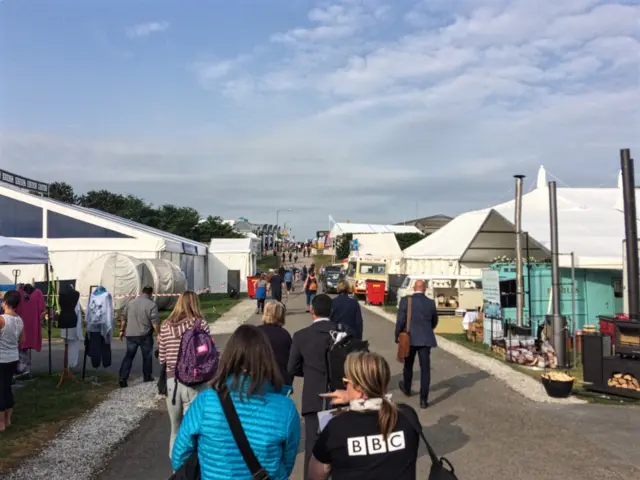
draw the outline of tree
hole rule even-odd
[[[72,186],[64,182],[54,182],[49,185],[49,197],[56,200],[66,203],[72,204],[76,203],[76,197]]]
[[[417,243],[426,237],[426,236],[420,233],[395,233],[396,240],[397,240],[401,250],[404,250],[409,247]]]
[[[350,244],[353,239],[353,233],[347,233],[337,237],[335,244],[336,258],[342,260],[348,258],[351,250],[351,245]]]
[[[50,197],[60,201],[98,210],[127,219],[180,236],[205,243],[209,242],[213,238],[243,238],[244,236],[225,223],[220,217],[210,216],[203,220],[197,210],[190,207],[182,207],[169,204],[156,207],[140,198],[130,194],[126,195],[111,192],[107,190],[92,190],[80,196],[76,196],[71,186],[63,182],[55,182],[50,185]]]
[[[242,238],[245,236],[236,231],[229,225],[223,222],[222,218],[215,216],[209,216],[199,223],[195,228],[192,239],[203,243],[208,243],[213,238]]]

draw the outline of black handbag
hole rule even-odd
[[[161,368],[159,377],[157,382],[158,394],[164,396],[168,396],[167,377],[167,369],[166,364],[161,364]]]
[[[458,480],[458,478],[455,474],[455,469],[448,459],[444,457],[438,457],[423,433],[422,427],[420,424],[416,424],[410,415],[406,415],[406,413],[402,412],[411,423],[425,445],[432,464],[428,478],[428,480]]]
[[[201,475],[200,466],[198,457],[197,448],[193,453],[192,453],[178,470],[169,477],[169,480],[201,480]]]
[[[251,473],[254,480],[269,480],[269,475],[263,468],[259,462],[252,449],[246,436],[229,392],[226,388],[224,391],[217,391],[221,404],[232,434],[241,454]]]

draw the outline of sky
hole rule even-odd
[[[515,174],[526,174],[525,188],[529,188],[541,163],[562,186],[616,186],[620,148],[629,148],[640,159],[640,0],[189,0],[0,0],[0,167],[42,181],[65,181],[79,193],[98,188],[137,195],[155,204],[174,203],[228,219],[244,217],[255,223],[274,223],[279,209],[280,224],[287,222],[298,239],[328,228],[328,218],[356,223],[394,223],[435,214],[453,215],[512,199]]]

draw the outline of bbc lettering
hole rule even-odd
[[[385,442],[384,435],[377,435],[347,438],[349,456],[362,456],[386,453],[401,450],[405,448],[405,438],[403,430],[389,434]]]

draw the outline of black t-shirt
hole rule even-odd
[[[419,425],[419,420],[415,411],[409,406],[399,406],[397,425],[385,440],[380,431],[378,423],[378,411],[359,412],[351,411],[340,414],[331,420],[320,434],[313,450],[314,457],[322,463],[331,465],[331,480],[416,480],[416,462],[420,439],[419,435],[408,417],[414,417],[414,421]]]
[[[282,277],[278,274],[276,274],[271,277],[270,281],[271,293],[273,296],[277,296],[282,294],[282,285],[283,281]]]

